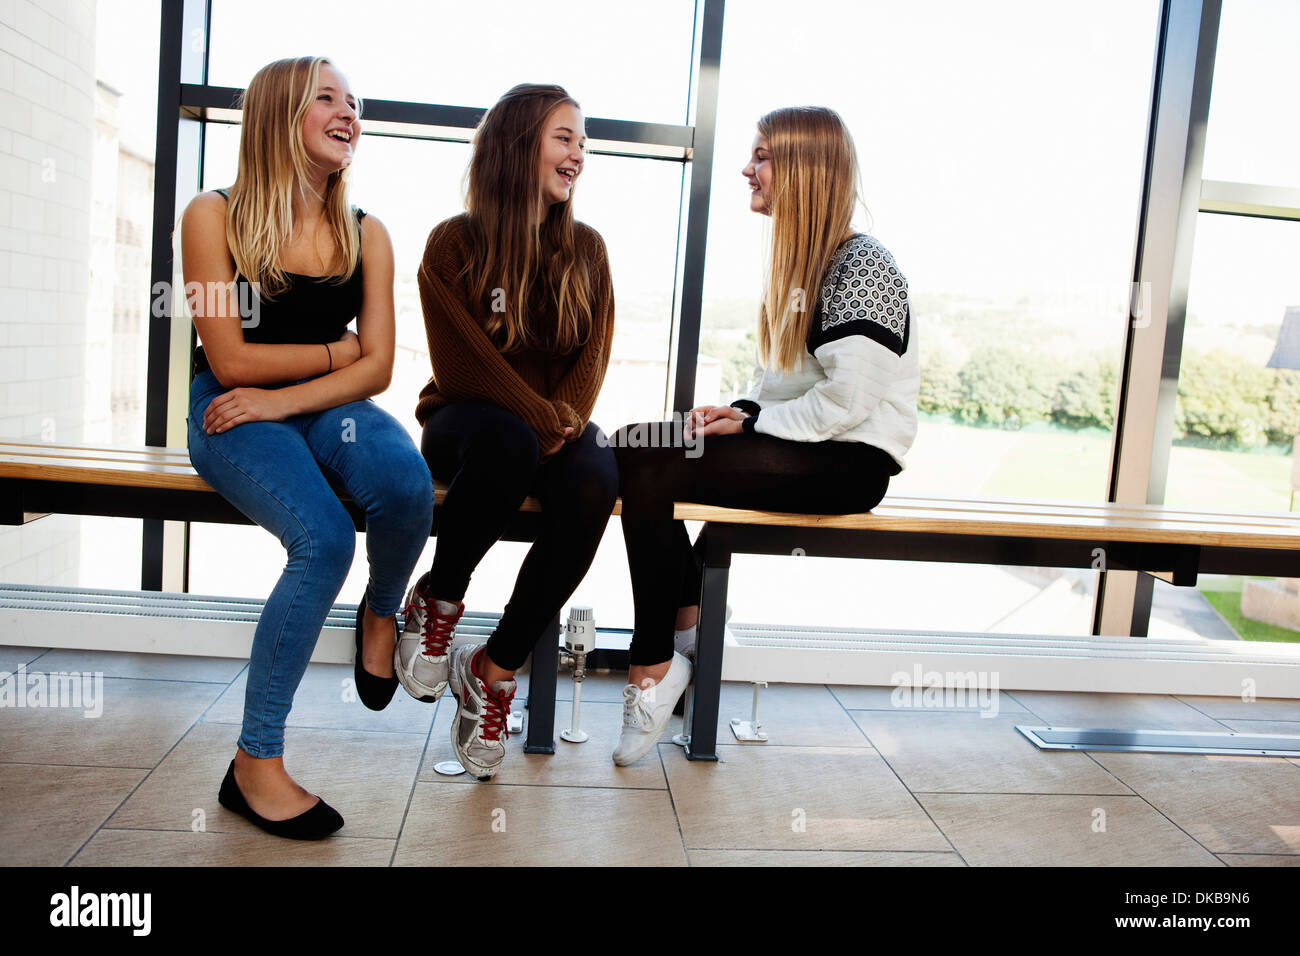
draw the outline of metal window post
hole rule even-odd
[[[173,373],[178,343],[173,341],[175,302],[173,295],[153,290],[175,289],[173,237],[178,207],[195,191],[201,156],[201,123],[181,118],[181,82],[205,81],[211,7],[210,0],[166,0],[161,6],[151,267],[151,298],[148,329],[145,444],[164,447],[176,440],[169,426],[179,384]],[[146,520],[143,528],[141,586],[143,590],[163,590],[165,581],[177,590],[183,589],[187,529],[185,524]]]
[[[1133,306],[1127,333],[1114,435],[1108,500],[1119,503],[1163,504],[1173,429],[1192,254],[1200,192],[1204,144],[1221,7],[1220,0],[1164,0],[1154,82],[1150,127],[1133,277]],[[1152,578],[1132,572],[1103,572],[1099,576],[1092,631],[1097,634],[1145,636],[1148,631],[1153,585]]]
[[[717,121],[717,102],[724,9],[724,0],[705,0],[700,33],[698,67],[696,73],[695,129],[690,167],[690,189],[687,216],[680,316],[675,342],[676,350],[673,380],[673,411],[686,411],[693,407],[701,325],[703,288],[714,144]]]

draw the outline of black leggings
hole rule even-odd
[[[539,446],[534,430],[512,413],[485,401],[468,401],[445,406],[433,412],[423,428],[421,450],[434,478],[450,484],[444,503],[438,508],[439,530],[427,591],[434,599],[462,601],[474,569],[505,530],[525,498],[534,495],[541,503],[540,531],[521,566],[512,595],[486,648],[491,661],[510,671],[521,666],[550,623],[585,575],[598,548],[617,496],[617,476],[614,452],[596,437],[602,433],[590,422],[581,436],[545,462],[539,462]]]
[[[635,615],[630,663],[651,666],[671,659],[676,609],[699,603],[702,562],[690,542],[684,523],[672,519],[673,502],[680,501],[745,509],[824,514],[858,513],[873,509],[885,495],[890,478],[900,470],[890,455],[878,448],[858,442],[796,442],[753,433],[703,437],[693,450],[683,447],[680,424],[629,425],[611,437],[618,458],[623,531],[631,576]],[[650,435],[670,435],[670,447],[625,447],[637,438],[633,428]]]

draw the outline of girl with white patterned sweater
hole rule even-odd
[[[889,252],[874,237],[853,231],[850,223],[858,201],[856,155],[851,137],[837,113],[823,107],[777,109],[760,119],[749,162],[742,172],[751,186],[750,209],[772,218],[773,236],[758,330],[759,363],[751,396],[728,405],[692,409],[681,439],[708,439],[703,448],[629,446],[620,434],[613,441],[619,457],[622,522],[632,580],[635,617],[622,735],[613,760],[630,765],[655,747],[690,676],[700,589],[700,563],[682,523],[671,518],[674,500],[748,509],[831,514],[869,511],[884,497],[890,478],[900,472],[916,432],[919,365],[905,279]]]

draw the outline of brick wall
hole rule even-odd
[[[73,442],[84,440],[87,321],[90,263],[91,170],[94,133],[95,3],[91,0],[0,0],[0,219],[0,436]],[[80,520],[56,515],[20,529],[0,529],[0,580],[30,583],[76,583]]]

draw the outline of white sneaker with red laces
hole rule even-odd
[[[411,589],[407,597],[404,629],[394,649],[394,671],[400,683],[412,697],[425,702],[434,702],[442,695],[449,681],[449,649],[454,637],[454,629],[464,611],[464,604],[431,599],[423,591],[428,577],[426,572]]]
[[[476,667],[485,647],[484,642],[454,647],[451,654],[450,685],[459,706],[451,727],[451,741],[458,761],[472,775],[481,780],[490,779],[498,770],[505,756],[505,742],[508,738],[507,722],[517,684],[513,679],[493,682],[490,688],[478,675]]]

